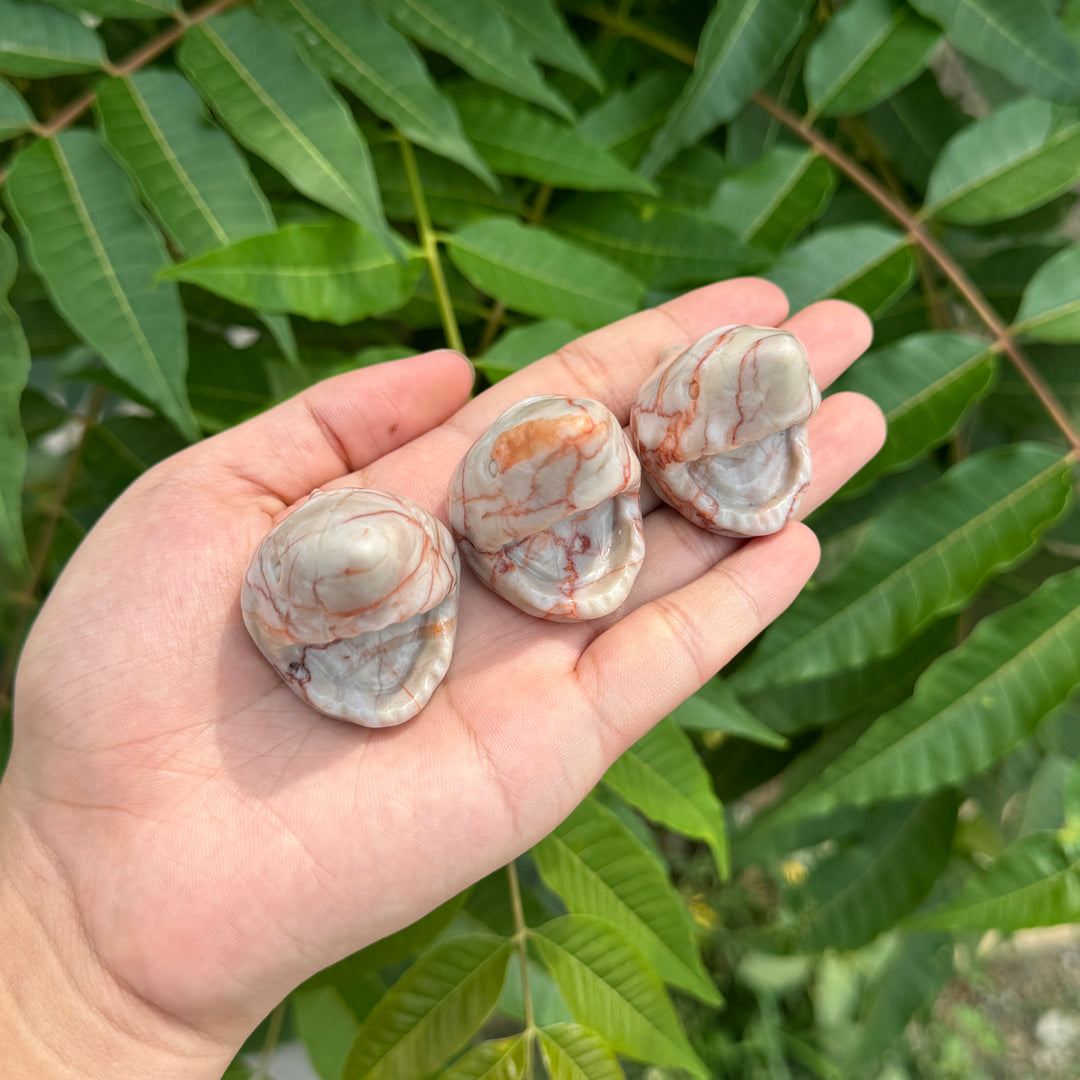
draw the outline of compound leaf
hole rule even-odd
[[[713,789],[709,774],[689,737],[670,718],[661,721],[618,758],[605,774],[603,781],[649,818],[683,835],[703,840],[711,848],[719,875],[726,878],[729,868],[726,828],[721,805]]]
[[[792,310],[797,310],[817,300],[829,297],[845,299],[862,307],[872,314],[883,311],[908,288],[914,277],[914,258],[905,236],[895,230],[874,224],[863,223],[824,228],[788,250],[776,261],[767,276],[784,290],[788,297]]]
[[[495,186],[490,171],[465,137],[455,107],[436,85],[416,47],[365,0],[259,0],[259,8],[290,33],[301,54],[322,73],[349,88],[374,112],[394,126],[406,139],[463,165],[490,186]]]
[[[730,679],[738,694],[764,691],[767,687],[825,675],[891,655],[921,629],[945,615],[962,608],[989,575],[1018,561],[1033,547],[1042,531],[1064,511],[1071,491],[1068,463],[1054,449],[1038,444],[1022,443],[982,452],[954,466],[943,477],[894,501],[869,524],[860,544],[840,573],[802,594],[765,635],[755,654]]]
[[[528,226],[508,217],[490,217],[474,223],[444,238],[451,260],[473,286],[505,303],[509,308],[541,318],[563,319],[585,330],[602,326],[635,312],[644,297],[645,286],[619,266],[543,228]]]
[[[1010,102],[958,132],[944,147],[928,180],[924,214],[962,224],[992,222],[1012,217],[1043,204],[1071,187],[1080,179],[1080,110],[1033,99],[1023,99]]]
[[[532,937],[577,1022],[592,1028],[617,1051],[652,1064],[681,1068],[705,1080],[710,1073],[691,1048],[657,974],[614,924],[591,916],[574,914],[552,920],[535,931]]]
[[[633,835],[612,811],[590,796],[567,819],[533,849],[533,856],[544,882],[563,899],[572,913],[593,915],[618,925],[632,945],[649,961],[664,980],[689,991],[710,1004],[719,1004],[720,998],[696,951],[691,920],[683,901],[669,881],[661,864]]]
[[[989,390],[994,374],[994,358],[986,343],[952,332],[935,331],[916,333],[868,354],[839,380],[833,389],[860,392],[872,398],[885,413],[888,434],[881,450],[848,484],[844,492],[854,494],[868,488],[878,476],[901,470],[921,457],[927,450],[945,441],[969,406]]]
[[[30,566],[22,525],[22,490],[26,466],[27,444],[20,417],[20,400],[30,369],[30,351],[18,317],[5,298],[15,278],[17,261],[14,245],[5,232],[0,228],[0,357],[4,358],[0,366],[0,553],[16,572],[25,572]]]
[[[1016,0],[911,0],[913,7],[926,17],[942,25],[949,41],[957,50],[999,72],[1015,84],[1041,95],[1059,100],[1075,100],[1080,97],[1080,55],[1047,5]]]
[[[392,248],[394,243],[384,218],[376,179],[367,146],[346,105],[325,79],[303,63],[285,33],[246,9],[235,9],[189,29],[178,52],[178,63],[237,140],[282,172],[299,191],[364,226]]]
[[[1048,260],[1034,274],[1025,288],[1013,330],[1041,341],[1068,343],[1080,341],[1080,242],[1062,250]]]
[[[101,69],[107,59],[101,38],[77,17],[48,4],[24,3],[13,0],[0,0],[0,71],[9,76],[43,78],[73,74]]]
[[[717,3],[708,19],[700,39],[694,70],[664,125],[656,135],[640,166],[645,176],[653,176],[682,149],[696,141],[719,124],[732,118],[778,67],[802,31],[811,5],[804,0],[747,0],[742,3]]]
[[[545,83],[539,69],[532,60],[530,49],[516,37],[512,24],[496,6],[483,0],[375,0],[376,6],[401,30],[428,47],[446,56],[479,81],[544,106],[570,120],[574,114],[564,99]]]
[[[956,783],[982,770],[1026,740],[1044,716],[1064,701],[1080,681],[1080,571],[1075,570],[1048,578],[1032,595],[980,621],[968,638],[933,663],[920,678],[910,699],[877,719],[855,743],[822,771],[785,809],[795,814],[809,799],[823,806],[847,803],[862,805],[886,799],[910,797]]]
[[[404,1076],[424,1076],[441,1066],[445,1058],[462,1046],[483,1024],[497,1002],[514,943],[490,934],[469,934],[453,938],[424,952],[372,1009],[360,1029],[345,1066],[343,1080],[396,1080]]]
[[[114,373],[129,383],[192,440],[200,435],[186,396],[187,345],[184,317],[176,285],[156,281],[156,273],[169,264],[161,238],[140,209],[127,177],[91,131],[77,130],[34,142],[16,157],[7,185],[7,201],[27,240],[29,253],[55,305],[72,328],[95,350]]]
[[[805,81],[812,115],[846,115],[861,112],[877,104],[913,80],[925,67],[941,35],[937,28],[920,17],[908,6],[895,0],[854,0],[835,15],[809,48],[805,70]]]
[[[340,221],[286,226],[275,232],[245,239],[173,266],[163,276],[196,284],[240,304],[275,313],[289,312],[342,325],[373,315],[398,309],[409,299],[423,266],[418,253],[409,248],[407,262],[397,262],[378,239],[355,223]]]
[[[812,151],[778,145],[768,150],[754,163],[722,179],[717,187],[709,207],[710,216],[731,229],[744,241],[774,251],[780,251],[824,210],[836,185],[836,176],[831,164]]]

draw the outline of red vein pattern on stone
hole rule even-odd
[[[240,597],[245,625],[262,654],[301,698],[323,713],[369,727],[392,726],[410,719],[425,705],[449,667],[456,624],[460,574],[458,557],[448,530],[428,512],[406,498],[366,489],[317,491],[264,538],[247,572]]]
[[[708,333],[665,365],[663,361],[642,387],[630,411],[630,435],[645,472],[659,495],[695,525],[725,536],[755,536],[777,532],[793,515],[810,481],[811,466],[806,423],[822,401],[799,340],[784,330],[749,326],[723,326]]]
[[[626,597],[639,571],[645,550],[639,501],[640,466],[614,415],[597,401],[559,396],[540,396],[524,400],[507,410],[468,451],[451,479],[448,502],[451,527],[465,561],[483,583],[522,610],[537,617],[567,622],[600,617],[615,609]]]

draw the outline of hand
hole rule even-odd
[[[342,956],[406,924],[542,838],[579,802],[618,755],[726,663],[790,603],[816,565],[817,542],[803,525],[745,543],[704,534],[642,491],[647,547],[643,570],[619,616],[577,626],[546,623],[522,614],[463,572],[458,635],[451,671],[421,715],[401,727],[372,731],[320,716],[296,698],[256,651],[241,622],[238,593],[247,564],[268,529],[316,486],[371,486],[407,495],[444,518],[448,475],[475,437],[508,405],[533,393],[550,392],[599,398],[625,423],[631,399],[663,349],[727,322],[779,325],[787,308],[779,289],[759,280],[737,280],[702,289],[586,336],[467,403],[472,373],[457,353],[437,352],[340,376],[150,469],[110,508],[72,559],[38,618],[23,653],[16,686],[14,749],[0,792],[0,853],[6,866],[22,866],[0,908],[17,927],[34,911],[35,939],[51,944],[60,966],[32,965],[78,990],[70,997],[141,1049],[165,1056],[189,1054],[185,1076],[219,1073],[248,1030],[299,981]],[[884,429],[877,409],[855,394],[827,398],[810,427],[815,473],[802,512],[820,503],[877,450]],[[783,323],[802,340],[823,388],[861,353],[871,339],[868,320],[850,305],[823,301]],[[34,1038],[48,1043],[49,1023],[31,1017]],[[9,930],[4,953],[20,950]],[[125,1076],[114,1054],[109,1076]]]

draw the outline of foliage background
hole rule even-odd
[[[950,977],[955,949],[994,927],[1005,932],[1080,918],[1080,734],[1071,695],[1080,679],[1080,532],[1071,506],[1080,329],[1080,2],[981,0],[688,0],[542,0],[220,0],[181,8],[178,0],[0,0],[0,181],[8,217],[0,231],[0,552],[3,556],[3,708],[6,714],[19,646],[41,600],[76,544],[111,500],[151,463],[334,372],[448,343],[469,353],[489,383],[587,330],[714,278],[755,271],[784,286],[795,309],[827,295],[855,300],[876,318],[876,347],[842,383],[873,396],[891,420],[887,447],[813,522],[825,544],[821,570],[795,605],[745,655],[626,754],[579,810],[529,854],[413,926],[310,980],[268,1020],[255,1045],[295,1034],[322,1077],[614,1079],[620,1076],[903,1077],[944,1075],[903,1033]]]

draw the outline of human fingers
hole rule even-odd
[[[673,344],[690,343],[714,327],[730,322],[777,326],[787,313],[787,301],[779,287],[759,278],[738,278],[706,286],[582,336],[548,356],[511,375],[477,397],[454,418],[453,425],[475,439],[505,408],[535,393],[586,397],[601,401],[625,424],[628,418],[630,403],[647,375],[653,370],[662,351]]]
[[[876,453],[884,437],[884,423],[879,408],[868,399],[858,394],[844,393],[828,397],[809,425],[811,454],[814,464],[813,477],[798,511],[800,519],[828,499],[864,464]],[[611,625],[629,609],[640,606],[692,582],[744,543],[735,538],[717,536],[695,526],[673,510],[660,503],[660,510],[645,516],[646,559],[625,607],[608,619],[604,626]]]
[[[748,541],[690,583],[645,603],[610,626],[586,647],[576,666],[577,683],[599,717],[604,760],[609,762],[708,680],[791,604],[817,565],[819,547],[811,530],[793,522],[777,533]]]
[[[286,506],[333,480],[360,469],[446,420],[467,400],[472,387],[473,371],[463,356],[450,350],[438,350],[330,377],[260,415],[210,439],[186,452],[247,486],[254,493],[267,494]]]
[[[444,505],[449,474],[472,443],[508,407],[535,393],[590,397],[608,406],[624,424],[628,418],[630,402],[663,350],[673,343],[689,343],[714,327],[729,322],[777,325],[787,312],[785,295],[774,285],[760,278],[735,279],[707,286],[578,338],[563,349],[531,364],[477,396],[447,422],[400,454],[392,454],[338,483],[377,487],[390,486],[436,512]]]

